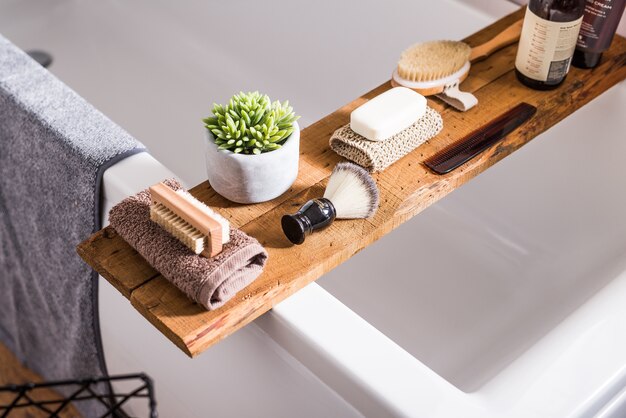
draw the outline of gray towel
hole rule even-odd
[[[224,246],[223,251],[214,257],[208,258],[195,254],[158,225],[150,220],[150,209],[151,199],[149,190],[145,190],[133,196],[128,197],[111,209],[109,217],[110,222],[120,236],[141,254],[155,269],[192,299],[210,310],[220,308],[239,291],[248,285],[260,275],[269,255],[256,239],[235,228],[231,228],[229,242]],[[175,179],[164,181],[168,186],[175,190],[183,188]]]
[[[104,375],[106,371],[101,349],[97,309],[97,276],[77,255],[75,246],[99,227],[98,201],[100,176],[108,165],[142,149],[142,145],[6,39],[0,36],[0,338],[25,364],[48,380],[67,379]],[[78,402],[77,406],[85,416],[97,416],[103,409],[97,402]]]

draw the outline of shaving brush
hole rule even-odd
[[[331,175],[323,197],[310,200],[303,205],[298,212],[292,215],[284,215],[281,220],[282,229],[287,238],[294,244],[302,244],[307,236],[314,231],[325,228],[336,219],[350,219],[367,218],[373,216],[378,207],[379,201],[378,190],[375,182],[367,171],[356,164],[344,162],[336,165]]]

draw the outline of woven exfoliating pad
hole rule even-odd
[[[370,141],[351,130],[348,124],[336,130],[331,137],[330,142],[331,149],[340,155],[360,165],[370,171],[381,171],[439,133],[444,125],[440,114],[428,106],[425,115],[408,128],[384,141]]]

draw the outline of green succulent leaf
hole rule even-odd
[[[240,92],[231,97],[226,105],[212,104],[212,115],[202,119],[206,127],[213,135],[219,150],[228,150],[235,153],[250,154],[254,155],[279,149],[284,141],[294,132],[293,123],[300,117],[295,115],[288,101],[281,102],[277,101],[272,102],[268,96],[255,91],[246,93]]]

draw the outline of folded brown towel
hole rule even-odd
[[[408,128],[384,141],[370,141],[351,130],[349,124],[337,129],[333,134],[330,140],[330,147],[338,154],[360,165],[370,171],[381,171],[439,133],[444,125],[440,114],[428,106],[425,115]]]
[[[234,228],[230,229],[230,241],[224,245],[222,252],[213,258],[207,258],[197,255],[155,223],[150,220],[149,209],[151,199],[149,190],[145,190],[127,198],[111,209],[109,216],[110,224],[124,240],[128,243],[168,280],[180,289],[192,299],[210,310],[218,308],[224,304],[240,290],[245,287],[260,275],[268,257],[267,253],[257,240]],[[183,188],[176,180],[165,180],[166,184],[175,190]]]

